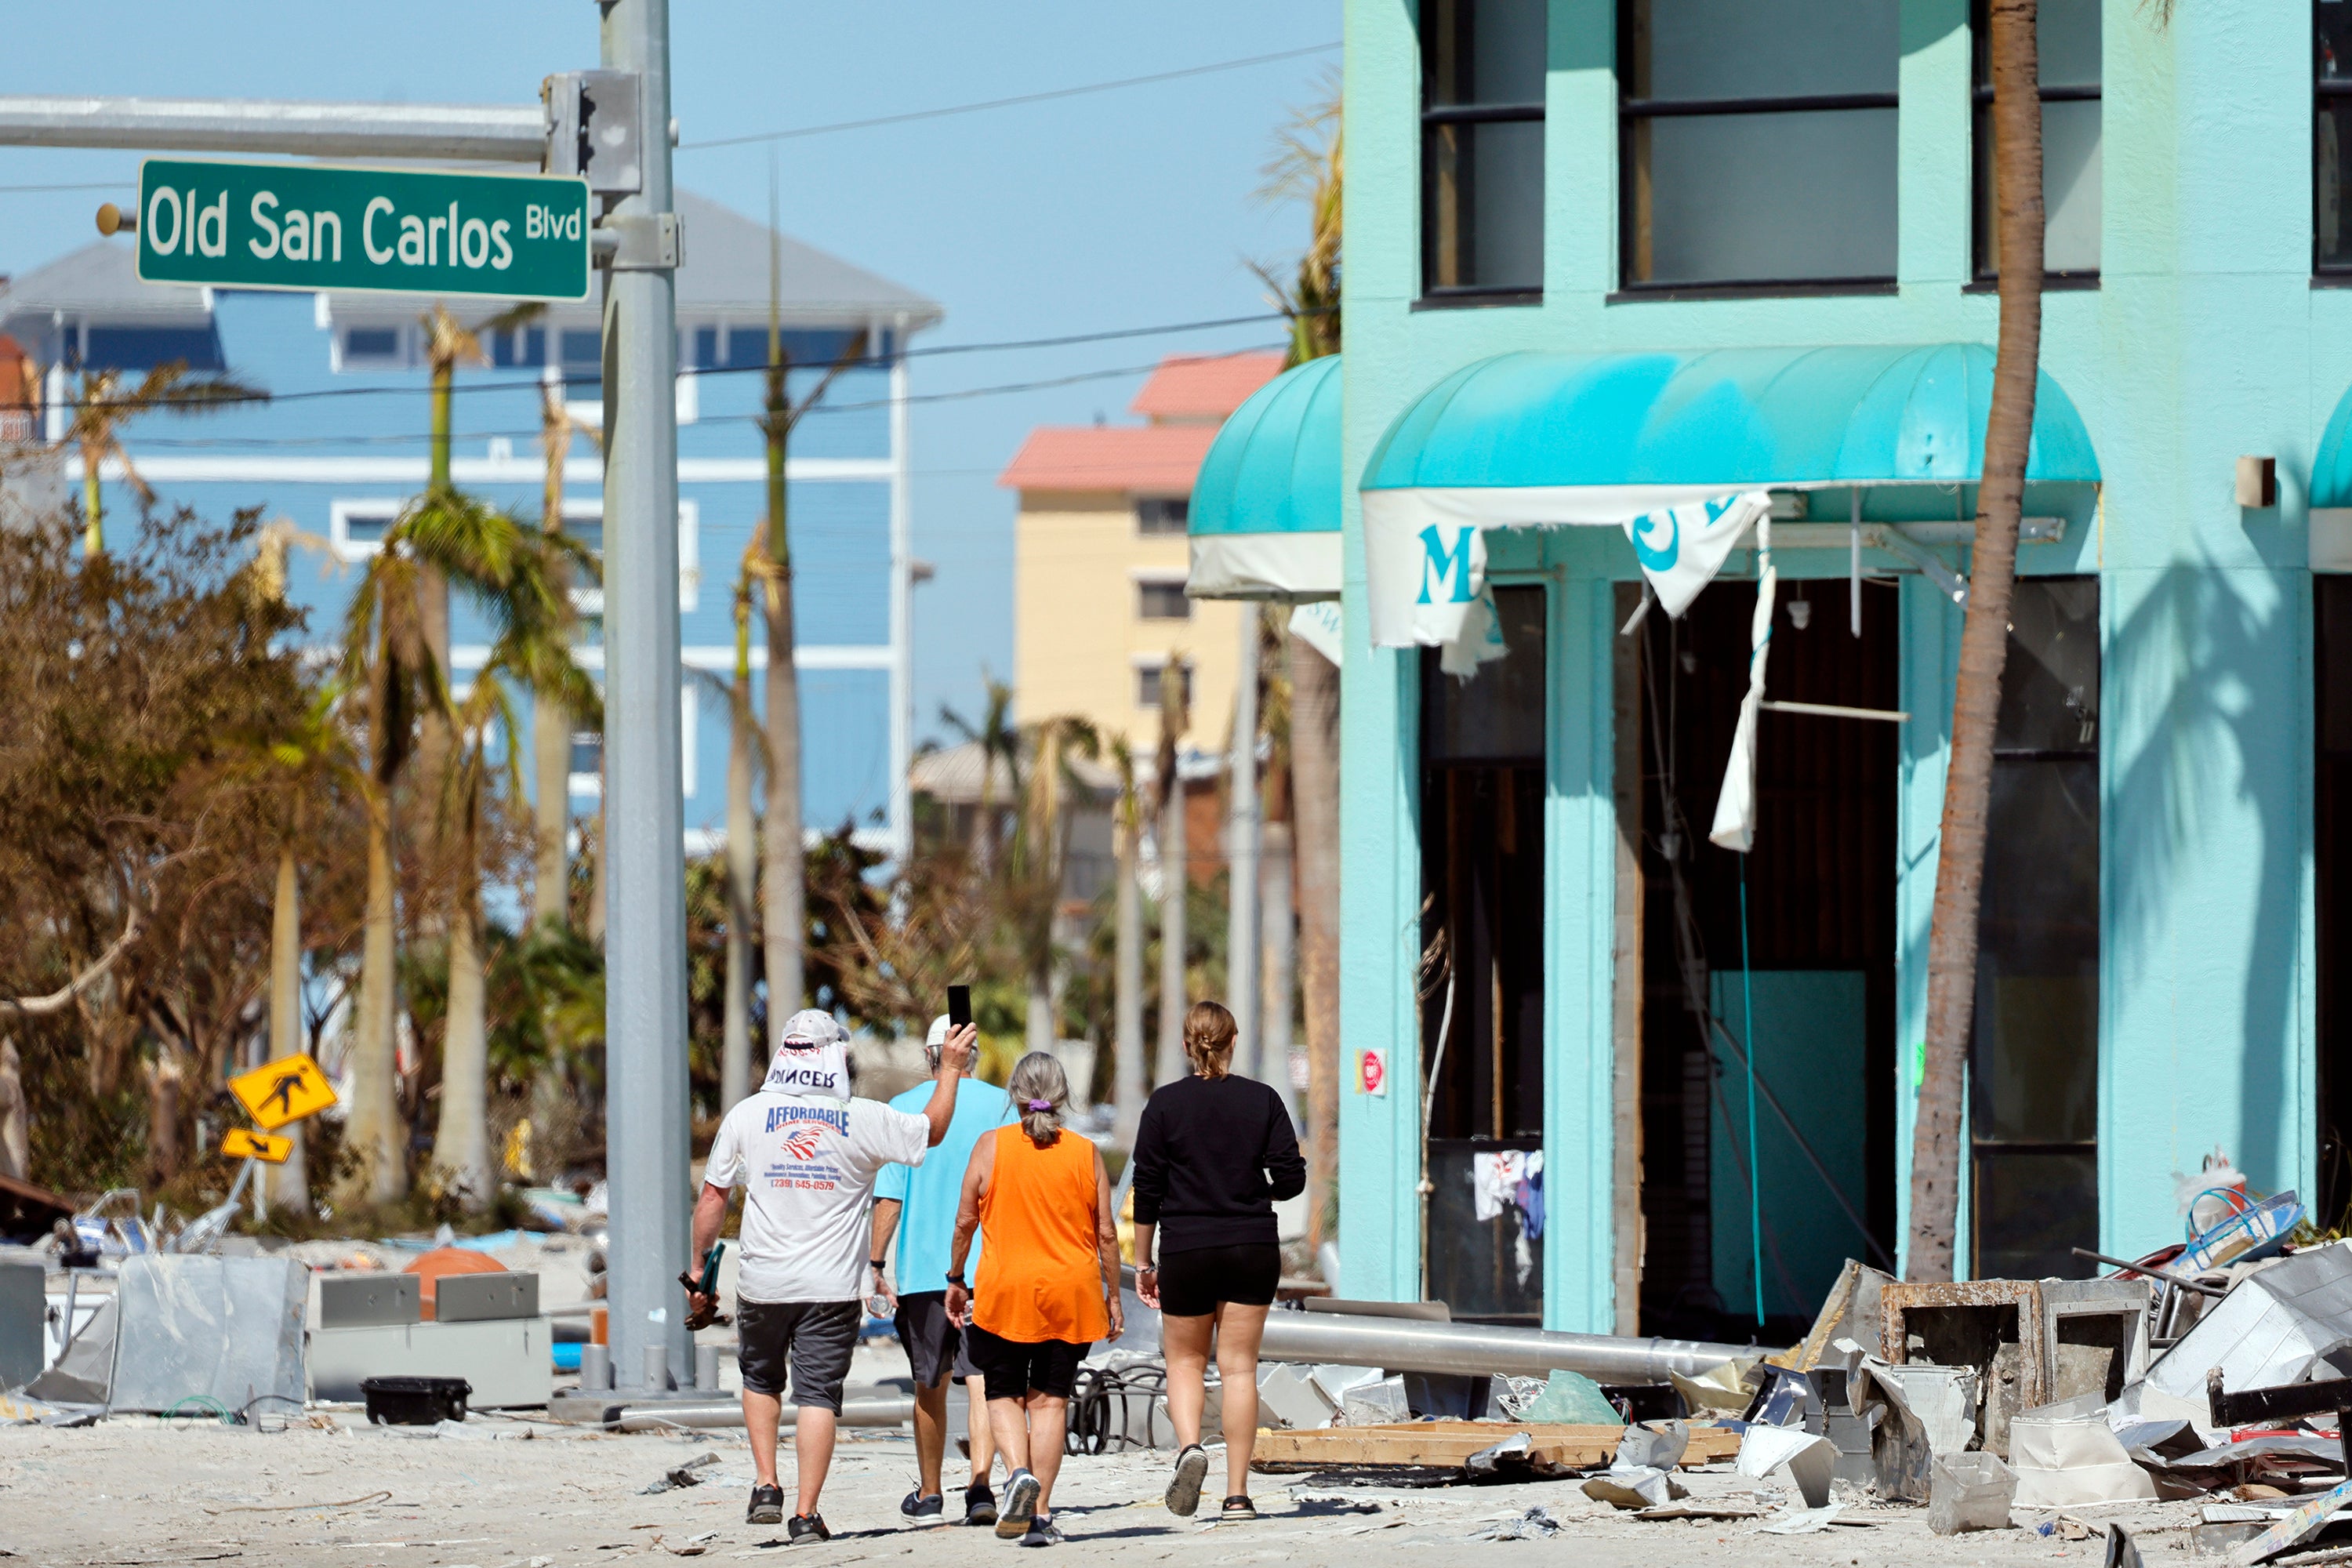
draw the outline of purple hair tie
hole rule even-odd
[[[1053,1100],[1042,1099],[1031,1099],[1025,1102],[1026,1110],[1034,1112],[1050,1111],[1053,1108]]]

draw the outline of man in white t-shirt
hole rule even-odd
[[[784,1523],[775,1463],[786,1378],[798,1408],[795,1424],[799,1506],[787,1525],[789,1542],[830,1539],[816,1505],[833,1453],[842,1392],[862,1315],[869,1205],[877,1176],[891,1163],[918,1166],[945,1137],[953,1117],[958,1082],[973,1062],[976,1032],[970,1025],[951,1034],[941,1050],[931,1096],[920,1115],[851,1096],[840,1026],[828,1013],[806,1009],[789,1019],[762,1089],[730,1109],[713,1141],[694,1215],[692,1275],[721,1230],[732,1186],[748,1189],[740,1230],[737,1321],[745,1422],[756,1466],[748,1521]],[[700,1310],[710,1299],[689,1291],[689,1310]]]

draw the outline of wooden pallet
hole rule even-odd
[[[1472,1455],[1523,1431],[1531,1438],[1530,1460],[1538,1468],[1570,1469],[1608,1465],[1613,1458],[1624,1429],[1613,1426],[1450,1421],[1426,1421],[1304,1430],[1259,1430],[1253,1451],[1253,1466],[1263,1468],[1336,1468],[1374,1467],[1459,1467]],[[1721,1427],[1694,1427],[1681,1464],[1685,1469],[1737,1456],[1740,1434]]]

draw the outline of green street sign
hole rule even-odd
[[[585,299],[591,276],[588,185],[579,177],[462,173],[315,164],[201,162],[152,158],[142,162],[135,274],[143,281],[266,289],[379,291],[563,300]]]

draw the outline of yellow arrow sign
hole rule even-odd
[[[308,1054],[296,1053],[230,1079],[228,1087],[254,1120],[271,1131],[336,1104],[337,1097],[319,1065]]]
[[[272,1164],[283,1163],[291,1154],[293,1147],[291,1139],[244,1129],[230,1129],[224,1136],[220,1152],[224,1157],[234,1160],[250,1158]]]

